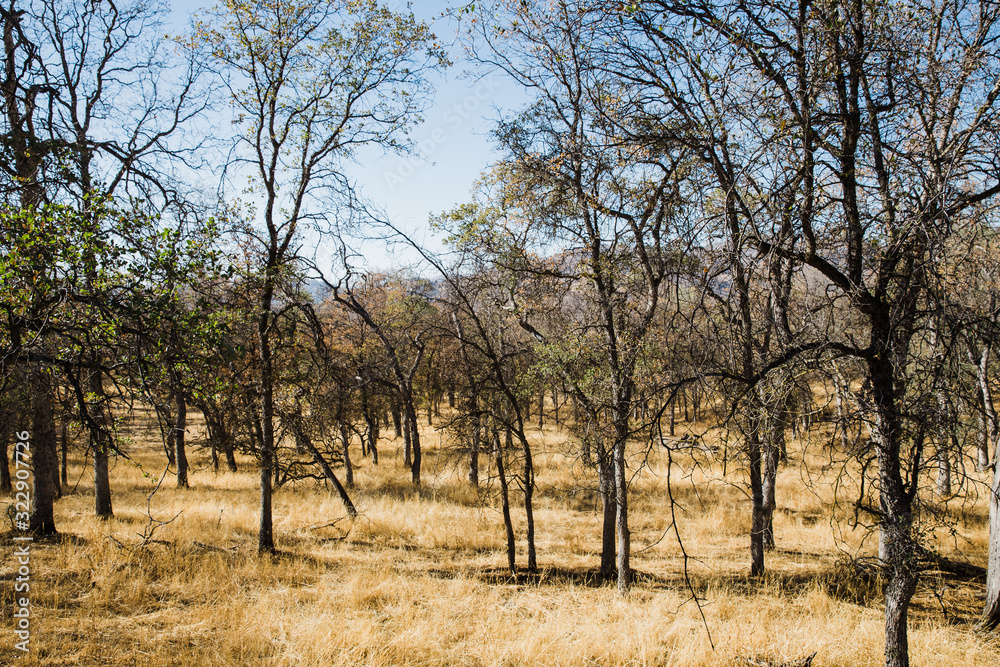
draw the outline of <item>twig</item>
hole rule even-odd
[[[683,544],[675,514],[675,504],[672,493],[671,477],[673,460],[671,448],[666,448],[668,457],[666,478],[667,484],[667,492],[671,516],[670,525],[673,529],[683,556],[683,570],[685,583],[690,592],[699,612],[712,650],[716,649],[707,620],[701,603],[691,581],[688,567],[689,557]],[[658,425],[659,430],[662,439],[662,427]]]

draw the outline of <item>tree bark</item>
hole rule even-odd
[[[763,453],[762,497],[763,527],[763,549],[772,551],[775,547],[773,523],[773,518],[776,507],[776,489],[777,475],[781,453],[780,443],[784,438],[784,425],[781,421],[772,432],[772,439],[766,444]]]
[[[603,444],[598,441],[596,449],[598,469],[599,493],[601,498],[603,515],[602,532],[602,546],[600,568],[600,574],[603,579],[609,580],[615,575],[617,558],[616,531],[617,507],[617,496],[615,492],[614,467],[610,457]]]
[[[34,486],[30,501],[29,530],[37,536],[57,535],[54,519],[54,489],[52,483],[53,474],[58,465],[57,452],[57,442],[50,374],[46,369],[37,368],[32,371],[31,388],[32,410],[32,430],[30,434],[31,460]]]
[[[519,429],[519,437],[522,445],[523,465],[523,473],[522,484],[524,488],[524,507],[526,516],[527,542],[527,550],[528,560],[527,567],[530,572],[537,572],[537,565],[535,541],[535,529],[533,509],[534,474],[532,454],[529,442],[524,435],[523,422]]]
[[[753,423],[748,434],[748,457],[751,499],[751,510],[752,516],[750,536],[750,550],[751,560],[750,577],[758,577],[764,574],[765,528],[764,498],[762,468],[762,447],[757,429],[758,425]]]
[[[472,486],[478,487],[479,483],[479,451],[481,447],[481,422],[478,410],[478,399],[474,396],[469,401],[469,406],[472,413],[471,420],[471,432],[470,443],[468,480]]]
[[[614,477],[616,501],[617,571],[617,587],[620,594],[624,595],[631,584],[632,576],[630,564],[630,532],[628,524],[628,493],[625,454],[625,450],[627,439],[619,433],[613,452],[614,456]]]
[[[337,477],[331,467],[312,442],[310,438],[304,434],[300,434],[301,439],[316,461],[320,466],[328,480],[333,484],[350,518],[356,518],[358,513],[346,490]]]
[[[66,415],[64,413],[62,421],[61,455],[61,483],[64,488],[68,485],[68,428]]]
[[[350,450],[349,452],[350,438],[348,428],[346,424],[341,421],[339,428],[342,445],[342,450],[345,468],[345,481],[347,488],[354,488],[354,480],[353,467],[350,458]]]
[[[998,419],[988,379],[988,369],[991,352],[991,344],[984,344],[980,353],[977,368],[977,378],[979,385],[979,392],[982,399],[981,405],[984,417],[985,430],[979,446],[977,461],[979,470],[986,470],[989,466],[990,459],[989,448],[992,444],[996,449],[998,441]]]
[[[109,455],[111,446],[110,437],[110,421],[107,409],[107,397],[103,387],[102,372],[98,370],[89,371],[89,392],[95,396],[95,400],[90,412],[92,422],[91,427],[91,446],[93,450],[95,495],[95,512],[98,518],[105,519],[113,517],[113,513],[109,472]]]
[[[894,393],[892,350],[883,348],[873,355],[868,364],[872,390],[873,420],[872,437],[877,450],[880,481],[880,508],[882,515],[880,524],[879,557],[887,582],[885,593],[885,659],[887,667],[908,667],[907,611],[917,583],[916,559],[918,554],[912,533],[913,520],[911,500],[901,475],[902,463],[900,456],[900,431]],[[873,327],[873,341],[888,341],[892,338],[883,330]]]
[[[411,421],[405,412],[402,419],[402,426],[404,445],[404,465],[412,468]]]
[[[420,486],[421,456],[421,449],[417,424],[418,424],[416,412],[412,400],[407,400],[405,405],[406,415],[406,421],[410,426],[410,431],[411,473],[412,483],[416,486]]]
[[[993,474],[989,496],[989,534],[986,591],[986,598],[982,615],[978,628],[982,630],[994,630],[1000,627],[1000,456],[994,454]]]
[[[7,493],[12,490],[12,485],[10,473],[8,453],[9,441],[7,430],[5,429],[0,434],[0,492]]]
[[[395,437],[398,438],[403,437],[402,418],[402,409],[398,400],[393,402],[391,411],[391,415],[394,428]]]
[[[177,388],[175,392],[176,420],[174,426],[175,459],[177,467],[177,488],[189,488],[188,475],[188,465],[185,440],[186,429],[187,407],[183,392]]]
[[[164,420],[166,427],[166,440],[164,444],[164,449],[167,459],[168,467],[176,467],[176,447],[175,440],[176,434],[174,426],[175,424],[175,417],[167,405],[161,405],[157,410]]]
[[[538,408],[538,428],[540,432],[544,430],[544,411],[545,393],[543,388],[539,393]]]
[[[368,404],[367,390],[362,389],[362,408],[366,422],[367,429],[366,433],[368,450],[370,455],[373,467],[378,465],[378,452],[377,443],[379,435],[378,416],[373,413]]]
[[[270,553],[275,551],[273,532],[272,509],[272,480],[275,470],[274,432],[273,363],[269,331],[271,319],[271,293],[272,287],[267,280],[261,300],[260,314],[258,321],[258,344],[259,348],[261,405],[260,422],[260,507],[258,545],[258,553]]]
[[[504,451],[500,443],[499,433],[494,429],[492,439],[493,443],[494,459],[501,490],[502,516],[504,521],[507,543],[507,549],[508,569],[513,577],[517,576],[516,561],[516,545],[510,510],[509,491],[504,465]]]

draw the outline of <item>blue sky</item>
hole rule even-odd
[[[384,155],[379,151],[369,151],[360,157],[362,162],[350,170],[364,196],[385,212],[392,221],[432,248],[438,245],[428,232],[428,216],[448,210],[469,200],[472,186],[485,167],[496,159],[489,134],[496,118],[524,99],[524,92],[499,75],[471,74],[469,64],[462,61],[460,48],[456,45],[451,50],[452,68],[434,78],[436,93],[422,125],[415,128],[411,135],[416,144],[417,154],[408,156]],[[455,41],[455,24],[439,15],[452,3],[445,0],[416,0],[411,9],[418,18],[430,22],[441,43],[448,45]],[[358,249],[367,258],[369,269],[394,269],[412,259],[412,255],[396,255],[382,244],[374,243]],[[178,28],[185,25],[190,13],[214,4],[197,0],[175,0],[172,5],[174,25]],[[388,0],[385,4],[395,10],[406,9],[403,0]]]

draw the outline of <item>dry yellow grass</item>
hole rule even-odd
[[[693,585],[702,599],[700,611],[683,581],[683,555],[669,526],[666,457],[655,451],[636,480],[632,498],[633,564],[640,576],[628,598],[593,582],[598,557],[600,521],[592,480],[580,464],[560,454],[563,434],[549,426],[538,436],[536,525],[541,574],[530,582],[511,582],[506,576],[502,520],[495,503],[466,486],[461,466],[438,447],[439,436],[428,429],[423,489],[413,490],[390,442],[382,442],[382,465],[360,462],[352,495],[362,515],[350,523],[335,495],[313,482],[288,485],[275,492],[276,556],[256,556],[257,478],[248,460],[239,474],[213,474],[203,453],[192,453],[191,490],[176,490],[170,477],[150,500],[151,517],[164,522],[144,547],[137,547],[151,522],[145,506],[164,463],[145,431],[136,435],[136,457],[152,477],[120,459],[112,472],[116,519],[105,522],[94,520],[88,475],[57,504],[57,525],[65,536],[60,543],[35,543],[31,551],[32,653],[26,660],[13,651],[12,604],[15,563],[7,554],[2,561],[3,603],[0,661],[30,665],[739,665],[748,657],[781,662],[816,653],[814,666],[882,665],[882,612],[870,589],[836,568],[845,551],[857,550],[863,538],[834,513],[822,454],[807,455],[813,483],[807,485],[796,467],[781,470],[775,524],[778,549],[768,554],[769,575],[759,582],[746,579],[749,508],[738,469],[723,481],[718,464],[695,469],[688,458],[675,461],[670,482]],[[914,601],[910,640],[914,665],[1000,665],[1000,640],[971,631],[979,609],[981,584],[938,573],[926,576]],[[953,535],[941,535],[940,552],[956,559],[984,563],[985,537],[984,509],[955,500]],[[515,502],[520,548],[524,545],[523,513]],[[71,484],[84,473],[78,459],[71,468]],[[9,555],[15,548],[8,538],[0,547]]]

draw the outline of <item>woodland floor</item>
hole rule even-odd
[[[115,519],[101,522],[93,518],[93,486],[80,449],[70,456],[70,485],[55,507],[60,540],[33,543],[30,556],[31,652],[27,657],[14,649],[13,590],[17,569],[10,532],[0,536],[1,664],[29,665],[780,665],[815,654],[814,666],[883,665],[880,585],[848,565],[849,557],[872,553],[877,538],[862,526],[852,528],[851,502],[854,485],[826,446],[831,438],[820,431],[790,443],[791,464],[780,469],[775,526],[777,549],[767,553],[767,577],[748,579],[749,501],[743,490],[746,474],[731,460],[723,478],[721,457],[700,449],[695,455],[635,446],[630,517],[636,585],[625,599],[595,576],[600,550],[600,516],[593,475],[566,452],[567,434],[550,424],[536,436],[536,528],[540,573],[514,581],[506,573],[505,536],[486,456],[482,458],[483,488],[478,492],[464,482],[465,464],[441,432],[424,426],[424,484],[419,491],[411,486],[395,440],[382,440],[378,468],[354,451],[356,486],[350,493],[361,514],[351,522],[332,490],[311,479],[281,486],[273,496],[277,555],[256,556],[258,476],[250,459],[240,459],[240,473],[213,472],[206,450],[191,447],[191,489],[177,490],[170,474],[153,494],[166,463],[158,435],[142,413],[130,426],[132,460],[117,459],[112,473]],[[984,597],[981,577],[926,571],[910,610],[910,656],[914,666],[1000,665],[1000,636],[973,632]],[[970,471],[965,493],[948,500],[928,525],[928,539],[940,555],[957,562],[986,565],[986,511],[981,474]],[[512,500],[518,532],[518,565],[525,565],[523,512],[519,492]],[[708,433],[702,442],[716,444],[717,434]]]

